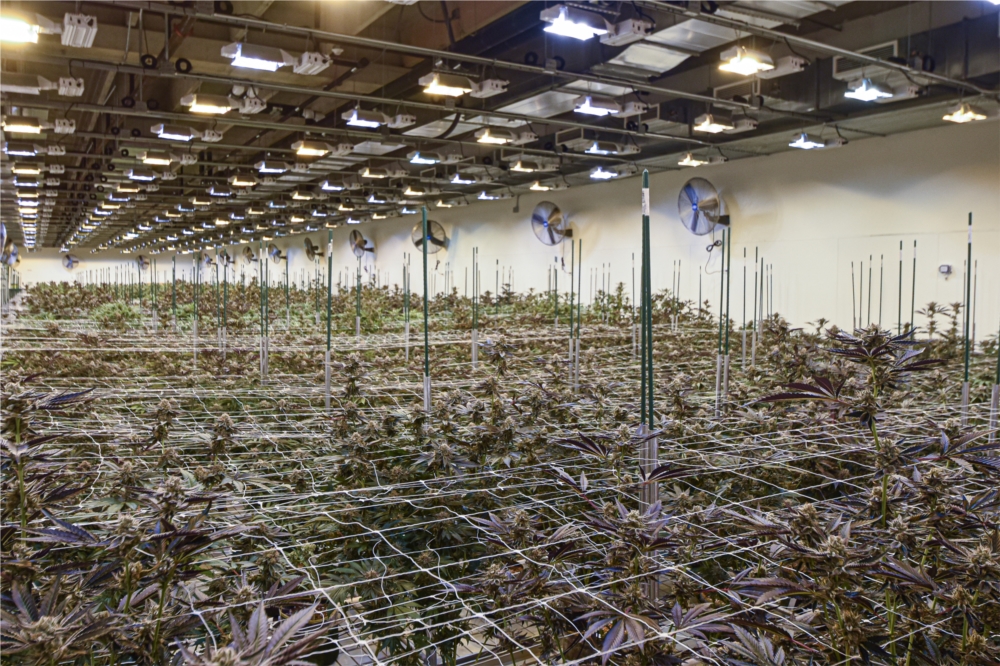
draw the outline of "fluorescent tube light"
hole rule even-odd
[[[543,29],[547,32],[580,40],[587,40],[599,35],[604,35],[608,33],[608,26],[606,21],[596,14],[562,5],[556,5],[541,11],[540,20],[550,23]]]
[[[458,75],[447,73],[435,72],[419,78],[418,83],[424,86],[423,92],[427,94],[457,97],[470,92],[473,90],[473,84],[468,78]]]
[[[808,150],[821,148],[825,147],[825,143],[820,139],[816,139],[804,132],[803,132],[796,136],[794,140],[788,144],[791,147]]]
[[[983,120],[987,118],[986,113],[980,109],[969,104],[963,102],[951,108],[947,114],[943,116],[943,120],[960,124],[979,120]]]
[[[622,107],[613,99],[591,95],[585,95],[576,99],[575,112],[601,117],[620,112]]]
[[[232,43],[222,47],[221,56],[232,59],[231,66],[273,72],[283,66],[296,64],[294,59],[284,50],[273,47],[241,43]]]
[[[774,62],[770,56],[740,46],[736,46],[722,52],[721,57],[723,61],[719,68],[720,70],[745,76],[750,76],[760,72],[774,70]]]
[[[851,83],[849,91],[845,92],[845,97],[862,101],[874,101],[883,98],[891,98],[894,94],[883,86],[874,83],[869,79],[865,78]]]
[[[183,106],[187,106],[192,113],[203,114],[223,114],[232,110],[235,106],[233,102],[229,97],[222,95],[196,94],[190,94],[181,97],[180,104]]]

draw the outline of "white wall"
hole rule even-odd
[[[885,257],[883,325],[895,326],[898,291],[899,241],[904,243],[903,319],[908,321],[913,241],[919,242],[916,287],[917,310],[931,300],[943,303],[961,301],[968,212],[974,214],[974,260],[978,259],[977,319],[981,337],[996,330],[1000,314],[1000,124],[996,120],[856,141],[837,150],[792,152],[651,176],[653,289],[670,287],[674,260],[682,260],[681,297],[693,300],[698,295],[699,269],[709,271],[703,282],[703,297],[718,301],[718,265],[705,265],[710,237],[693,237],[679,222],[676,203],[679,189],[689,177],[705,177],[718,187],[732,216],[734,253],[731,312],[738,321],[742,313],[742,253],[748,249],[751,296],[754,248],[775,268],[775,308],[799,325],[822,317],[850,327],[852,310],[851,261],[865,262],[866,301],[870,254],[876,259],[872,319],[878,319],[878,257]],[[531,233],[529,218],[536,202],[553,200],[572,218],[577,238],[583,240],[584,296],[589,296],[589,270],[609,264],[614,282],[624,281],[631,290],[632,255],[640,250],[640,179],[521,196],[519,213],[513,213],[514,201],[478,202],[468,207],[432,211],[430,216],[445,225],[452,242],[431,261],[450,262],[459,293],[464,293],[465,273],[475,245],[479,248],[483,289],[495,289],[495,263],[514,270],[514,289],[545,289],[552,260],[564,253],[569,266],[568,246],[545,247]],[[396,284],[400,279],[403,252],[411,252],[415,291],[421,291],[419,257],[408,236],[419,215],[334,230],[335,270],[357,267],[346,238],[355,227],[376,243],[377,254],[367,260]],[[20,268],[25,281],[73,279],[50,252],[24,257]],[[296,278],[308,265],[300,236],[281,240],[280,246],[290,248],[291,272]],[[83,262],[73,273],[120,263],[119,258],[94,259],[83,253]],[[954,275],[946,279],[937,272],[943,262],[954,266]],[[309,235],[317,244],[326,245],[326,229]],[[170,267],[170,257],[158,256],[160,270]],[[180,257],[177,265],[190,271],[190,257]],[[560,276],[561,292],[566,286],[567,274]],[[443,289],[443,275],[436,282]]]

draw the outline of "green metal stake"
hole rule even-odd
[[[172,291],[171,295],[172,303],[172,307],[173,325],[176,333],[177,321],[176,292],[176,253],[172,260]]]
[[[726,252],[726,291],[725,314],[725,349],[723,375],[723,396],[728,396],[730,359],[730,324],[731,320],[730,313],[731,280],[731,262],[732,254],[731,243],[732,231],[731,228],[726,236],[727,245]]]
[[[716,403],[715,410],[717,416],[719,411],[721,396],[721,387],[723,356],[723,330],[725,315],[725,270],[727,230],[723,228],[721,248],[722,254],[720,264],[720,314],[717,343],[717,355],[715,389]]]
[[[969,341],[971,324],[971,309],[972,261],[972,226],[973,220],[972,211],[968,215],[968,230],[966,276],[966,287],[964,311],[964,379],[962,389],[962,426],[967,425],[968,416],[970,347]]]
[[[903,242],[901,239],[899,249],[899,276],[898,299],[897,328],[897,336],[901,335],[902,329],[901,313],[902,311],[902,295],[903,273]]]
[[[289,270],[289,259],[286,250],[285,263],[285,284],[286,306],[286,329],[290,329],[290,315]]]
[[[331,394],[331,351],[332,329],[332,241],[333,233],[331,228],[328,232],[327,256],[328,262],[327,305],[327,334],[325,360],[325,407],[328,412],[330,410]]]
[[[362,288],[361,279],[361,257],[358,257],[358,263],[356,287],[356,336],[360,336],[361,320],[361,292]]]
[[[648,170],[644,170],[642,184],[642,266],[641,270],[642,334],[641,388],[642,392],[639,435],[648,436],[654,426],[653,350],[651,292],[651,247],[649,212],[650,195]],[[640,459],[644,474],[648,475],[658,464],[658,445],[657,438],[651,436],[642,443]],[[654,505],[658,500],[658,483],[649,483],[642,486],[640,502],[644,508]],[[650,598],[658,598],[659,594],[657,577],[653,574],[643,583]]]
[[[431,405],[431,389],[429,369],[429,332],[428,299],[428,281],[427,240],[428,236],[427,213],[426,207],[422,207],[422,224],[423,240],[422,244],[424,289],[423,300],[424,322],[424,375],[423,379],[424,397],[424,410],[430,413]]]

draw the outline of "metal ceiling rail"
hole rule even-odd
[[[388,51],[542,75],[547,75],[568,79],[615,85],[652,93],[665,95],[735,109],[754,109],[752,105],[679,90],[664,88],[627,79],[550,69],[538,66],[411,45],[388,41],[278,23],[250,17],[239,17],[207,12],[155,2],[110,2],[106,0],[92,3],[123,10],[136,11],[141,10],[168,15],[192,16],[198,20],[283,33],[382,51]]]
[[[552,125],[618,134],[635,138],[648,138],[675,141],[705,147],[713,147],[714,143],[692,138],[595,125],[576,121],[537,117],[524,114],[447,106],[425,102],[408,101],[353,93],[345,93],[292,85],[225,76],[144,69],[138,66],[109,63],[104,61],[52,56],[41,56],[35,61],[51,63],[66,63],[70,66],[86,69],[104,70],[137,75],[188,80],[219,84],[228,86],[239,85],[295,94],[358,102],[366,102],[373,105],[392,106],[433,111],[444,114],[467,113],[537,124]],[[320,126],[307,126],[311,129],[300,128],[275,123],[273,127],[264,128],[288,131],[307,131],[321,133],[332,128]],[[219,116],[210,119],[218,122],[235,122],[234,118]],[[409,140],[444,141],[430,137],[414,137]],[[142,114],[163,115],[164,112],[155,111]],[[112,112],[110,108],[100,107],[101,112]],[[74,108],[81,109],[88,105],[74,104]],[[189,119],[206,120],[195,116],[185,116]]]
[[[382,134],[322,126],[290,126],[286,124],[248,119],[244,117],[210,117],[163,111],[150,112],[131,108],[67,102],[55,100],[42,100],[32,97],[18,97],[15,105],[26,108],[105,113],[133,117],[168,120],[183,123],[195,121],[227,124],[254,129],[260,129],[307,133],[326,136],[347,136],[372,140],[386,139]],[[246,146],[218,143],[193,142],[186,144],[159,140],[154,146],[165,149],[170,146],[179,151],[194,152],[216,149],[288,154],[295,152],[289,149],[273,148],[265,146]],[[594,156],[576,152],[555,153],[549,151],[516,146],[516,152],[547,158],[557,157],[580,162],[627,163],[634,161],[614,156]],[[444,143],[481,148],[485,145],[474,141],[390,135],[389,139],[399,139],[408,145],[429,142]],[[371,155],[352,152],[352,156],[361,158],[358,163],[372,160],[390,162],[405,160],[404,156]],[[106,139],[117,139],[121,142],[153,141],[145,137],[115,137],[111,135]],[[231,168],[240,165],[236,163],[226,163]],[[92,133],[77,133],[88,138]],[[466,166],[491,166],[480,164],[471,164]],[[327,157],[319,159],[336,159],[336,157]],[[705,144],[709,148],[715,144]],[[461,163],[453,166],[461,167]]]
[[[946,76],[913,68],[905,64],[898,63],[834,46],[806,38],[772,29],[758,26],[747,22],[697,11],[661,0],[642,0],[641,4],[646,5],[660,11],[762,36],[779,41],[785,41],[823,53],[842,56],[853,60],[891,69],[916,76],[958,89],[972,91],[985,96],[991,96],[1000,100],[1000,91],[983,88],[972,83]]]

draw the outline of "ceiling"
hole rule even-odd
[[[182,252],[347,224],[370,224],[418,210],[509,197],[528,190],[582,186],[597,177],[626,178],[644,169],[658,171],[797,149],[788,145],[802,132],[825,150],[852,141],[944,124],[943,116],[961,101],[995,117],[1000,79],[999,8],[988,2],[848,2],[844,1],[624,2],[323,1],[251,2],[3,2],[4,33],[23,25],[40,25],[37,42],[3,43],[0,55],[4,153],[0,157],[0,215],[12,240],[26,250],[53,246],[67,251]],[[734,46],[776,69],[749,75],[719,70]],[[844,97],[863,78],[892,97],[874,103]],[[606,32],[585,40],[550,32],[567,21]],[[471,90],[456,97],[426,92],[426,80],[437,72],[440,82]],[[197,114],[191,96],[219,112]],[[603,117],[580,112],[582,106],[615,111]],[[725,131],[705,132],[705,113]],[[511,141],[505,145],[482,142],[484,133]],[[373,127],[348,123],[354,111]]]

